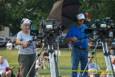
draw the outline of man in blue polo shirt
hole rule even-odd
[[[87,28],[87,27],[84,23],[85,17],[83,13],[81,13],[76,16],[77,18],[77,23],[73,25],[71,25],[71,27],[67,34],[66,38],[69,44],[70,43],[72,46],[72,77],[78,77],[78,73],[82,73],[80,74],[81,76],[79,77],[88,77],[87,72],[87,68],[85,68],[87,64],[88,60],[88,39],[86,34],[85,31]],[[80,63],[81,71],[78,72],[78,71],[79,61]],[[84,69],[86,69],[85,71],[84,73]]]

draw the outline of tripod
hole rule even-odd
[[[109,73],[108,77],[115,77],[115,76],[112,64],[110,56],[108,47],[107,42],[106,40],[102,39],[97,39],[96,42],[96,44],[94,49],[92,53],[93,56],[96,52],[97,47],[98,47],[100,41],[103,51],[103,53],[106,65],[107,69],[107,73],[108,71]],[[90,61],[89,60],[82,74],[82,76],[83,76],[88,67],[88,65]]]
[[[57,58],[58,54],[56,54],[56,50],[60,50],[59,49],[58,39],[56,39],[55,35],[50,35],[46,38],[48,39],[45,39],[46,50],[48,51],[49,55],[49,59],[50,69],[51,77],[59,77],[58,64],[58,56]]]
[[[48,46],[49,57],[50,67],[51,77],[59,77],[58,74],[59,76],[58,71],[58,65],[57,60],[58,60],[55,53],[53,46],[49,45]]]
[[[53,37],[49,37],[49,36],[45,37],[44,41],[43,41],[43,45],[40,51],[40,55],[44,49],[48,51],[48,54],[49,54],[50,73],[51,72],[51,77],[59,77],[59,72],[58,72],[58,58],[55,51],[56,51],[56,49],[59,49],[58,41],[56,41],[56,39],[55,39],[56,37],[54,38]],[[37,55],[35,60],[31,66],[31,68],[29,69],[29,72],[27,74],[26,77],[29,77],[29,75],[31,71],[35,65],[36,63],[36,60],[39,58],[39,56],[41,56],[39,55],[39,56]],[[45,48],[46,48],[46,49]]]
[[[34,61],[29,70],[26,76],[27,77],[29,77],[29,75],[31,71],[35,65],[36,63],[36,59],[37,61],[39,57],[40,57],[44,47],[44,45],[43,45],[40,51],[39,56],[37,53],[36,57],[35,61]],[[36,76],[35,75],[35,77],[36,77]]]

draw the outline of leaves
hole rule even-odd
[[[51,8],[54,2],[54,0],[2,0],[1,2],[0,0],[0,5],[3,7],[0,7],[0,12],[1,10],[0,15],[0,25],[10,26],[12,32],[16,33],[16,30],[17,32],[20,28],[20,25],[21,19],[26,17],[27,18],[31,19],[33,22],[33,24],[38,26],[39,22],[42,16],[43,17],[47,17],[47,15],[48,15]]]
[[[51,9],[53,4],[56,0],[0,0],[0,25],[10,26],[8,27],[10,27],[12,32],[16,33],[20,28],[20,23],[21,19],[26,17],[32,20],[34,25],[37,26],[39,26],[39,22],[42,17],[47,17]],[[86,11],[92,13],[94,18],[101,18],[109,16],[113,18],[114,20],[115,18],[115,0],[80,0],[82,5],[81,7],[82,11]]]
[[[115,10],[115,0],[86,0],[82,1],[82,6],[81,7],[83,11],[86,11],[92,13],[94,18],[98,18],[111,17],[114,19],[115,19],[115,12],[114,14]]]

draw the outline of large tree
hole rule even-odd
[[[10,26],[8,27],[10,27],[12,32],[16,33],[20,28],[20,23],[21,19],[25,17],[30,18],[33,22],[33,24],[37,25],[37,27],[42,16],[43,17],[47,17],[50,11],[55,0],[0,0],[0,25]],[[93,18],[103,18],[108,16],[113,18],[115,21],[115,7],[114,9],[115,5],[115,1],[113,0],[80,0],[82,5],[81,8],[83,11],[87,11],[92,13],[93,14]]]
[[[20,23],[21,19],[27,17],[25,18],[29,18],[34,22],[32,23],[38,26],[40,18],[42,17],[46,17],[48,14],[51,8],[54,1],[55,0],[1,0],[0,3],[0,7],[1,5],[0,9],[1,13],[0,14],[0,25],[2,25],[9,26],[12,32],[16,33],[20,28]]]
[[[81,7],[83,11],[87,11],[92,13],[94,18],[99,18],[110,17],[114,19],[115,21],[115,12],[114,14],[115,10],[115,0],[82,0],[82,7]]]

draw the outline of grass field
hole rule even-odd
[[[70,77],[71,73],[71,52],[67,49],[61,49],[61,55],[59,57],[59,63],[58,61],[59,68],[59,72],[61,76],[62,77]],[[11,67],[15,67],[14,71],[17,72],[17,70],[19,66],[18,65],[18,60],[17,62],[18,58],[17,60],[18,55],[18,51],[17,53],[18,50],[14,50],[10,51],[3,48],[4,49],[0,49],[0,55],[1,55],[8,59],[8,63],[9,62]],[[101,69],[105,69],[105,64],[103,54],[101,50],[97,50],[96,58],[94,59],[96,59],[98,64],[100,65]],[[48,69],[42,70],[41,69],[40,74],[41,76],[39,77],[50,77],[50,75],[49,68],[46,68]]]

